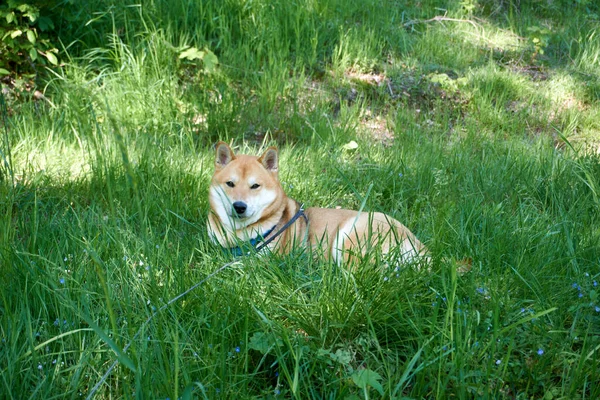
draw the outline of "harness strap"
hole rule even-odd
[[[256,251],[258,252],[269,244],[276,238],[279,236],[293,224],[298,218],[303,217],[308,226],[308,218],[304,212],[303,204],[299,209],[293,217],[276,232],[276,233],[256,247]]]
[[[239,257],[245,255],[244,248],[250,248],[257,252],[258,252],[267,246],[283,233],[295,222],[302,216],[308,226],[309,219],[304,212],[303,204],[299,209],[291,219],[272,235],[271,234],[277,226],[276,225],[263,235],[260,235],[252,239],[248,242],[248,246],[238,246],[228,249],[235,257]]]

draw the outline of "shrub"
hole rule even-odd
[[[0,5],[0,55],[0,76],[7,75],[14,75],[19,76],[37,72],[37,66],[46,64],[58,65],[58,51],[51,40],[54,24],[48,13],[50,1],[42,0],[9,0],[6,4]]]

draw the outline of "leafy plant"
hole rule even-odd
[[[18,75],[35,72],[36,66],[45,64],[58,65],[58,50],[50,40],[50,33],[54,28],[53,20],[43,14],[46,3],[42,1],[28,1],[10,0],[5,4],[0,6],[0,53],[4,56],[0,57],[0,75],[14,74]]]
[[[363,370],[356,371],[351,377],[353,381],[359,388],[363,389],[364,394],[367,399],[368,397],[368,388],[373,387],[379,394],[383,396],[384,392],[383,388],[380,382],[379,382],[382,378],[378,373],[369,369],[361,369]]]
[[[549,44],[552,33],[548,28],[536,26],[532,26],[527,28],[530,34],[530,40],[534,48],[534,56],[538,54],[544,55],[545,51]]]
[[[217,67],[218,63],[218,58],[214,53],[207,49],[200,50],[195,47],[185,47],[181,52],[178,57],[180,60],[187,61],[188,64],[194,64],[198,61],[201,61],[203,66],[203,71],[206,73],[211,73],[215,71]]]

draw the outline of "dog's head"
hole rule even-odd
[[[229,146],[224,142],[219,142],[216,146],[215,172],[212,179],[209,196],[210,205],[213,211],[223,224],[237,230],[256,223],[269,214],[280,205],[284,195],[278,177],[278,150],[273,147],[267,149],[262,156],[235,155]]]

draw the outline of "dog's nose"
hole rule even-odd
[[[247,207],[246,203],[239,201],[237,201],[233,203],[233,207],[238,215],[242,215],[246,211]]]

